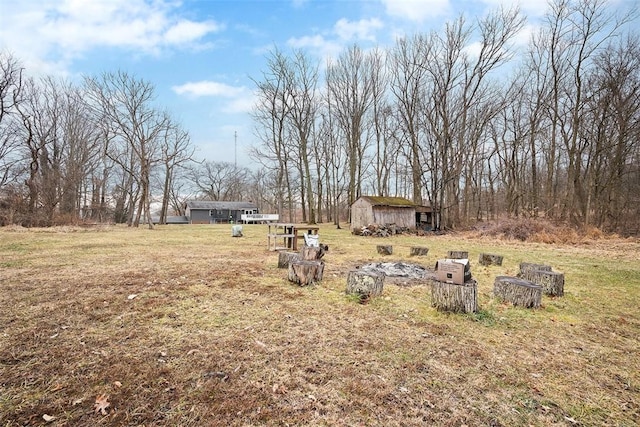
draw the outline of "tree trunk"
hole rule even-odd
[[[499,255],[483,253],[481,253],[479,257],[479,264],[485,266],[494,265],[501,266],[503,261],[503,256]]]
[[[538,270],[545,271],[552,271],[552,267],[550,265],[521,262],[519,266],[520,271],[517,277],[526,278],[526,274],[532,271]]]
[[[324,264],[322,261],[297,260],[290,263],[288,273],[288,280],[301,286],[307,286],[314,285],[321,282],[323,274]]]
[[[432,297],[432,307],[434,307],[439,311],[446,311],[462,313],[470,313],[478,311],[477,294],[477,282],[473,280],[468,281],[463,285],[448,283],[435,280],[430,281]]]
[[[367,273],[356,270],[351,270],[347,276],[347,281],[346,294],[352,294],[359,295],[363,302],[374,296],[382,295],[385,276],[382,274],[377,274]]]
[[[392,255],[393,251],[393,246],[391,245],[377,245],[377,252],[382,255]]]
[[[522,306],[526,308],[537,308],[541,306],[542,286],[520,278],[504,276],[499,276],[495,278],[494,287],[494,295],[500,299],[511,303],[515,306]]]
[[[317,247],[307,246],[303,246],[300,250],[299,258],[303,260],[320,260],[324,256],[325,252],[325,248],[321,246]]]
[[[429,248],[427,247],[411,247],[410,250],[410,256],[425,256],[428,254]]]
[[[523,278],[539,285],[542,286],[545,295],[556,296],[564,296],[564,274],[556,272],[540,270],[533,270],[526,273]]]
[[[446,256],[450,259],[468,259],[469,257],[468,251],[448,251],[448,256]]]
[[[290,264],[294,261],[300,260],[300,256],[297,252],[279,251],[278,266],[278,268],[289,268]]]

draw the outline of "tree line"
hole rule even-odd
[[[184,214],[184,201],[190,198],[216,200],[259,200],[260,184],[266,180],[259,173],[224,162],[196,160],[188,131],[165,109],[157,105],[154,84],[121,71],[86,77],[78,85],[48,76],[38,78],[28,77],[18,59],[9,52],[0,52],[0,225],[46,226],[84,222],[116,222],[135,226],[166,222],[167,216]]]
[[[287,53],[275,46],[269,54],[261,77],[254,79],[259,100],[254,115],[260,144],[252,153],[276,182],[278,210],[291,213],[299,206],[304,221],[338,221],[351,204],[362,194],[406,196],[421,205],[428,204],[441,215],[433,215],[433,228],[452,228],[501,215],[551,218],[582,226],[594,226],[617,231],[638,230],[640,183],[640,40],[628,24],[636,18],[635,10],[615,11],[603,0],[557,0],[549,4],[543,21],[524,49],[514,44],[526,21],[516,9],[500,9],[472,22],[462,17],[445,24],[442,30],[400,38],[389,49],[364,49],[356,44],[322,64],[302,49]]]
[[[188,131],[165,109],[157,104],[154,85],[120,70],[86,77],[77,85],[50,77],[29,78],[17,57],[0,51],[0,224],[49,225],[82,221],[109,221],[153,227],[152,212],[163,223],[169,214],[180,215],[186,198],[256,201],[262,212],[276,212],[289,221],[341,223],[349,219],[349,206],[361,195],[404,196],[421,205],[429,205],[440,215],[433,215],[433,229],[455,228],[480,220],[509,216],[543,217],[625,233],[638,232],[640,192],[640,40],[629,24],[636,18],[635,11],[612,11],[604,0],[556,0],[550,3],[542,23],[524,48],[515,43],[526,22],[517,9],[498,9],[472,22],[462,16],[445,24],[441,30],[401,37],[390,48],[365,49],[356,44],[322,63],[302,49],[285,52],[276,46],[266,57],[262,75],[254,77],[256,104],[252,113],[258,143],[249,154],[260,166],[252,169],[214,160],[196,160]]]

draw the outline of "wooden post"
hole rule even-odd
[[[300,260],[295,260],[290,263],[288,273],[288,280],[301,286],[305,286],[314,285],[322,281],[324,264],[322,261]]]
[[[544,293],[550,296],[564,296],[564,273],[540,270],[528,271],[525,278],[536,284],[541,285]]]
[[[382,255],[391,255],[393,252],[393,246],[391,245],[377,245],[377,252]]]
[[[501,266],[503,261],[503,256],[493,254],[481,253],[479,257],[479,264],[482,265],[486,266],[491,265],[496,265]]]
[[[452,259],[468,259],[469,255],[467,251],[448,251],[448,255],[447,258]]]
[[[427,247],[411,247],[410,250],[410,256],[425,256],[428,254],[429,248]]]
[[[433,280],[430,281],[432,297],[432,306],[439,311],[445,311],[467,313],[478,312],[477,293],[477,282],[472,279],[461,285]]]
[[[542,286],[541,286],[530,281],[515,277],[503,276],[499,276],[495,278],[494,287],[494,295],[498,298],[505,301],[510,302],[515,306],[522,306],[526,308],[538,308],[541,304]]]
[[[351,270],[347,276],[347,282],[346,293],[351,294],[355,294],[360,296],[361,301],[366,301],[371,297],[380,295],[383,290],[385,276],[382,274],[368,273],[356,270]]]
[[[296,252],[279,251],[278,266],[278,268],[288,268],[291,262],[300,259],[300,255]]]

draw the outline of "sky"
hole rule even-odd
[[[53,75],[80,82],[82,77],[121,70],[153,84],[156,90],[158,106],[166,109],[189,131],[197,159],[229,162],[251,167],[252,161],[248,155],[249,148],[258,144],[251,116],[255,80],[259,81],[266,68],[266,55],[275,48],[285,51],[292,48],[302,48],[323,63],[327,56],[337,57],[346,47],[356,44],[364,48],[391,46],[399,36],[441,29],[445,23],[464,13],[467,19],[474,19],[501,5],[514,5],[516,1],[496,0],[0,0],[0,50],[7,50],[22,62],[29,76]],[[518,37],[525,44],[546,8],[546,1],[526,0],[520,5],[529,22]],[[632,3],[637,0],[612,0]]]

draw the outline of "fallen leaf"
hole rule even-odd
[[[122,387],[122,383],[119,381],[115,381],[114,383],[114,387],[115,386],[119,388]]]
[[[77,399],[72,402],[72,406],[75,406],[82,403],[85,399],[84,398],[81,398]]]
[[[47,415],[49,414],[45,414],[41,417],[45,420],[44,421],[48,423],[54,421],[56,418],[53,416]]]
[[[108,402],[108,396],[104,394],[102,394],[97,397],[94,405],[94,409],[95,413],[96,413],[100,412],[103,416],[107,415],[106,408],[110,407],[110,402]]]

